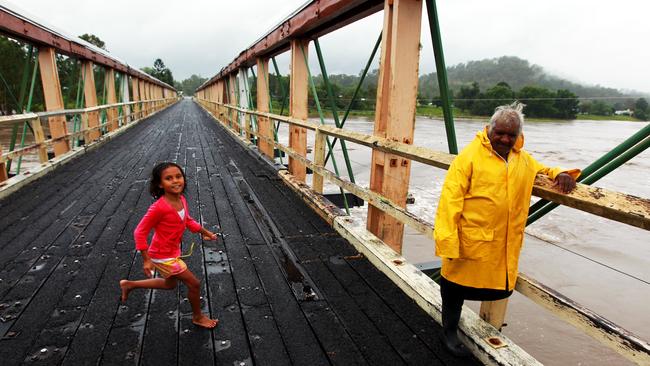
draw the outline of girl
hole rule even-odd
[[[200,282],[180,258],[180,244],[183,233],[186,227],[192,232],[200,232],[204,240],[216,240],[216,235],[204,228],[189,215],[186,201],[183,195],[185,188],[185,176],[181,167],[175,163],[165,162],[155,166],[152,172],[149,190],[151,194],[156,200],[150,207],[134,231],[136,249],[140,251],[143,258],[143,267],[145,275],[148,279],[136,281],[121,280],[120,285],[122,293],[121,298],[124,303],[131,290],[137,288],[162,289],[172,289],[176,287],[178,279],[188,287],[188,298],[193,311],[192,322],[198,326],[209,328],[213,328],[218,324],[218,320],[210,318],[201,312],[200,297]],[[146,241],[151,229],[155,230],[150,246]],[[152,278],[155,268],[164,278]]]

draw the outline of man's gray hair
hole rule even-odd
[[[524,115],[522,112],[525,104],[516,101],[511,104],[499,106],[496,108],[494,113],[490,119],[490,123],[488,132],[490,132],[495,125],[498,120],[502,120],[516,122],[519,124],[518,134],[522,134],[524,119]]]

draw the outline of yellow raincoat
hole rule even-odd
[[[549,168],[539,163],[523,149],[523,134],[518,138],[506,161],[493,150],[488,138],[487,127],[483,131],[479,131],[476,137],[453,161],[445,179],[435,220],[436,255],[442,257],[442,276],[451,282],[470,287],[496,289],[514,289],[518,273],[518,263],[534,180],[538,173],[545,174],[552,179],[564,171],[577,179],[581,170],[563,170],[559,168]]]

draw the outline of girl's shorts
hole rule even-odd
[[[187,270],[187,266],[185,262],[179,258],[175,258],[162,262],[156,262],[152,261],[155,268],[164,278],[168,278],[172,276],[178,275],[182,273]]]

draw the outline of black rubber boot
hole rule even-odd
[[[469,357],[471,353],[460,340],[457,333],[462,307],[463,301],[461,298],[460,302],[448,298],[446,299],[443,295],[442,318],[443,330],[442,339],[443,346],[452,354],[456,357],[462,358]]]

